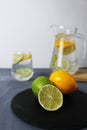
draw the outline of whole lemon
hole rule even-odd
[[[59,70],[61,71],[56,71],[51,73],[49,78],[52,83],[59,89],[60,89],[60,91],[64,94],[68,94],[72,93],[76,91],[78,87],[77,83],[74,78],[73,75],[72,75],[65,71]]]

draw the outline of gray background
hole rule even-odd
[[[52,53],[54,43],[54,39],[52,31],[49,27],[54,24],[67,26],[68,27],[76,27],[78,28],[78,32],[82,33],[85,37],[87,43],[87,13],[86,15],[87,9],[87,0],[0,0],[0,68],[7,67],[11,67],[12,60],[12,56],[14,51],[31,51],[33,55],[33,61],[34,67],[45,67],[43,68],[49,67],[49,65]],[[79,55],[78,57],[80,62],[80,66],[82,66],[87,67],[87,56],[82,61],[81,57],[82,53],[81,52],[81,47],[79,43],[78,45]],[[87,52],[86,50],[86,56]]]

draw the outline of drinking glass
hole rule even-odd
[[[34,73],[32,60],[32,56],[31,52],[16,52],[13,54],[12,67],[12,71],[11,69],[12,76],[16,79],[20,81],[26,81],[30,79],[33,75]]]

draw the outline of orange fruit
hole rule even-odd
[[[72,75],[65,71],[60,70],[58,71],[52,72],[49,78],[52,83],[59,89],[60,89],[60,91],[64,94],[68,94],[72,93],[76,91],[78,87],[77,88],[77,83]]]

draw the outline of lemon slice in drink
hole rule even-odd
[[[38,100],[40,104],[45,110],[52,111],[58,110],[61,106],[62,108],[63,102],[63,95],[60,90],[53,85],[49,84],[45,85],[44,85],[40,90],[38,94]]]
[[[17,64],[22,60],[23,56],[23,54],[14,54],[13,60],[13,64]]]
[[[23,56],[22,61],[30,59],[32,56],[31,54],[23,54]]]
[[[32,74],[32,70],[28,68],[21,68],[16,70],[16,74],[20,76],[20,78],[24,78],[30,76]]]

